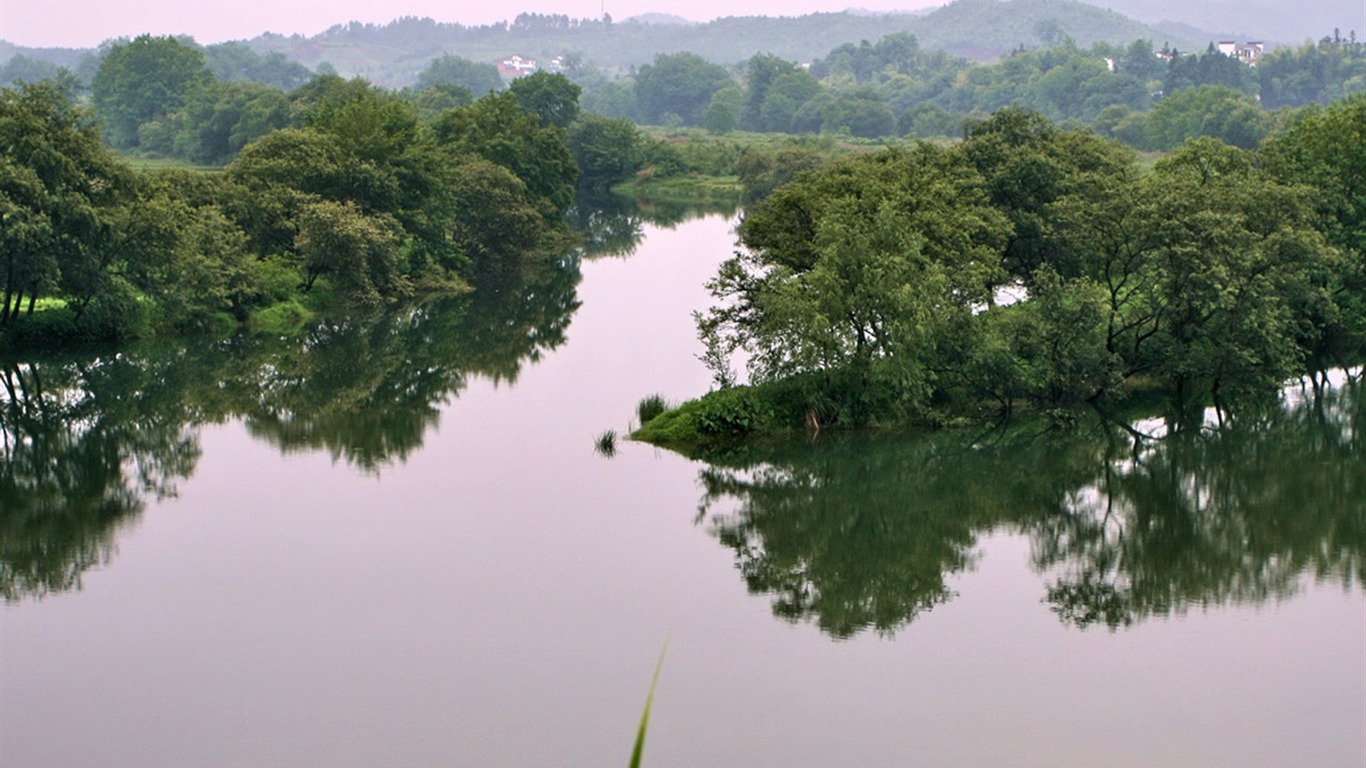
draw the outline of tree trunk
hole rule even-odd
[[[6,319],[6,324],[10,324],[18,318],[22,305],[23,295],[22,288],[14,292],[13,299],[13,305],[8,311],[8,315]]]

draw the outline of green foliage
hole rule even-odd
[[[276,51],[260,54],[244,43],[238,42],[226,42],[207,46],[203,50],[206,64],[218,81],[260,84],[279,91],[290,91],[305,84],[315,76],[307,67],[286,57],[282,52]]]
[[[652,64],[642,66],[637,73],[634,86],[636,102],[641,121],[650,124],[666,124],[671,116],[687,126],[703,126],[707,108],[716,92],[732,84],[731,76],[725,69],[690,53],[658,54]]]
[[[60,292],[72,301],[72,311],[79,317],[98,294],[108,286],[122,240],[116,236],[119,222],[128,220],[120,207],[131,185],[131,173],[105,150],[90,116],[72,103],[69,93],[54,84],[43,83],[0,91],[0,218],[0,283],[4,290],[0,311],[0,328],[16,321],[26,298],[30,314],[38,297]]]
[[[1250,94],[1256,92],[1256,73],[1237,59],[1221,53],[1210,43],[1208,49],[1198,56],[1184,55],[1173,55],[1163,81],[1164,94],[1171,95],[1183,90],[1204,86],[1218,86]]]
[[[577,184],[580,188],[600,192],[634,175],[644,161],[644,137],[636,126],[625,118],[609,118],[593,114],[585,114],[570,126],[565,137],[565,142],[579,171]]]
[[[313,313],[297,301],[292,300],[268,306],[251,314],[249,321],[249,328],[274,333],[291,333],[296,332],[302,328],[305,322],[313,317]]]
[[[656,417],[670,408],[668,404],[661,395],[655,394],[642,399],[637,406],[637,416],[641,425],[646,424]]]
[[[753,150],[745,152],[736,165],[737,171],[743,186],[745,201],[751,204],[763,199],[780,186],[794,180],[803,173],[816,170],[829,161],[829,153],[812,147],[796,145],[772,150]]]
[[[470,93],[481,96],[502,88],[502,80],[497,68],[490,64],[472,61],[453,54],[446,54],[430,61],[418,77],[417,86],[419,90],[442,84],[449,84],[461,87]]]
[[[948,152],[924,144],[908,152],[887,151],[837,163],[780,188],[750,211],[739,231],[747,250],[725,264],[709,287],[721,303],[698,321],[703,336],[722,340],[726,348],[746,350],[752,380],[763,383],[808,374],[842,372],[837,380],[806,379],[835,400],[865,404],[845,409],[854,423],[874,418],[874,411],[914,411],[925,406],[933,389],[936,350],[942,337],[969,314],[973,303],[986,300],[999,276],[999,254],[1007,227],[1005,220],[987,205],[976,171]],[[893,394],[890,401],[874,409],[865,397],[872,393]],[[848,388],[854,399],[830,391]]]
[[[191,94],[182,112],[166,123],[176,129],[171,146],[163,151],[199,163],[212,165],[228,163],[245,146],[272,131],[284,127],[288,119],[285,94],[268,86],[251,83],[221,82],[213,85],[200,87]],[[140,131],[140,145],[149,149],[144,132]]]
[[[469,106],[457,108],[442,115],[434,125],[438,146],[451,153],[475,155],[506,168],[526,185],[543,216],[549,221],[558,220],[572,203],[578,171],[571,154],[564,142],[564,132],[555,126],[542,126],[538,117],[522,108],[512,93],[504,92],[483,97]]]
[[[305,287],[310,289],[320,276],[327,275],[349,301],[356,303],[373,303],[386,296],[391,297],[401,292],[398,270],[398,242],[401,230],[397,222],[383,215],[365,215],[353,204],[322,200],[306,203],[299,213],[295,247],[302,261]]]
[[[771,423],[772,409],[754,389],[746,387],[732,387],[715,391],[697,401],[697,405],[689,414],[694,421],[696,430],[704,439],[733,439],[743,437]]]
[[[561,74],[540,71],[518,78],[512,82],[509,89],[522,109],[539,117],[543,125],[566,129],[579,117],[579,97],[582,89]]]
[[[1166,387],[1178,398],[1212,394],[1217,403],[1271,391],[1288,376],[1344,359],[1363,337],[1359,284],[1362,261],[1342,223],[1360,229],[1353,208],[1324,206],[1329,198],[1300,183],[1315,178],[1350,195],[1351,163],[1336,140],[1363,130],[1357,103],[1348,102],[1323,117],[1312,115],[1273,142],[1261,157],[1209,138],[1193,140],[1145,174],[1135,172],[1133,152],[1088,133],[1061,130],[1037,114],[1013,108],[968,126],[968,139],[949,150],[928,146],[843,159],[799,176],[751,207],[739,229],[745,250],[723,264],[709,287],[718,303],[697,319],[708,362],[722,386],[730,381],[729,357],[742,350],[755,388],[708,397],[660,416],[641,431],[647,440],[702,441],[807,425],[853,425],[910,420],[938,422],[994,402],[1004,412],[1023,402],[1053,414],[1121,392],[1135,380]],[[1016,295],[1014,303],[995,305],[1004,286]]]
[[[205,63],[203,52],[174,38],[142,35],[130,41],[113,45],[105,54],[90,86],[95,105],[104,121],[107,139],[114,147],[135,148],[139,146],[139,126],[162,119],[183,107],[196,89],[208,85],[213,77]]]
[[[613,430],[607,430],[600,434],[596,439],[594,444],[596,452],[605,457],[610,458],[616,454],[617,450],[617,433]]]
[[[979,338],[974,337],[964,382],[971,389],[1000,403],[1008,412],[1017,400],[1027,401],[1042,409],[1063,408],[1087,401],[1115,388],[1121,380],[1119,359],[1106,348],[1105,333],[1108,307],[1103,290],[1088,279],[1065,281],[1047,269],[1035,279],[1030,299],[1009,306],[992,308],[977,318]]]
[[[1306,43],[1297,48],[1280,47],[1259,58],[1257,69],[1262,107],[1268,109],[1302,106],[1313,103],[1325,104],[1355,94],[1366,92],[1366,42],[1335,37],[1325,37],[1316,44]]]
[[[248,310],[263,298],[262,270],[257,266],[246,236],[213,202],[194,200],[196,178],[191,174],[164,173],[146,179],[134,208],[137,225],[133,250],[137,255],[129,259],[123,271],[137,289],[156,305],[159,323],[175,329],[193,329],[217,325],[224,314],[239,321],[247,318]]]
[[[404,97],[412,103],[424,120],[431,120],[448,110],[471,103],[473,99],[471,92],[460,86],[453,84],[436,84],[419,90],[407,89],[403,92]]]
[[[1133,154],[1116,144],[1086,132],[1061,130],[1039,113],[1008,107],[981,121],[970,121],[965,128],[967,136],[961,151],[984,178],[993,204],[1010,218],[1013,230],[1005,252],[1005,267],[1027,281],[1038,266],[1050,262],[1055,270],[1066,276],[1076,276],[1076,266],[1069,264],[1054,242],[1051,203],[1068,194],[1082,193],[1093,185],[1126,177],[1132,168]]]
[[[222,176],[176,172],[139,175],[108,156],[91,117],[73,105],[67,93],[51,83],[4,91],[0,109],[0,287],[4,290],[0,327],[9,328],[47,294],[64,298],[63,319],[42,322],[55,339],[126,337],[152,324],[158,330],[214,328],[246,320],[261,306],[286,306],[309,290],[308,304],[321,307],[331,300],[369,304],[407,294],[415,285],[425,290],[464,287],[475,271],[494,272],[520,264],[523,256],[550,243],[573,196],[576,169],[561,129],[522,108],[510,92],[447,112],[435,125],[425,125],[413,100],[374,88],[367,82],[323,75],[287,95],[257,84],[202,80],[174,111],[129,124],[143,140],[142,147],[210,163],[232,159]],[[518,91],[552,120],[573,116],[575,86],[548,74]],[[116,79],[182,43],[141,37],[106,69],[111,95]]]
[[[1315,228],[1308,189],[1281,184],[1254,167],[1251,155],[1208,138],[1191,142],[1142,178],[1061,202],[1058,210],[1069,240],[1064,248],[1078,256],[1085,271],[1107,295],[1106,348],[1122,359],[1124,375],[1155,375],[1179,391],[1195,384],[1219,392],[1221,388],[1263,390],[1303,367],[1307,355],[1320,346],[1337,313],[1334,287],[1342,278],[1343,262]]]
[[[1253,98],[1230,88],[1218,85],[1203,85],[1173,93],[1160,101],[1152,109],[1146,120],[1147,147],[1168,151],[1175,149],[1187,140],[1199,137],[1212,137],[1231,145],[1245,149],[1255,149],[1267,134],[1269,122]]]
[[[53,80],[60,76],[62,68],[51,62],[29,57],[22,54],[16,54],[0,66],[0,86],[9,86],[16,83],[35,83],[46,80]]]
[[[461,212],[454,226],[453,238],[466,255],[472,258],[477,271],[501,271],[520,263],[522,256],[530,252],[538,245],[545,230],[544,222],[537,209],[537,200],[524,182],[506,168],[486,160],[471,157],[456,168],[452,187],[449,191],[455,209]]]
[[[704,126],[711,134],[726,134],[738,127],[742,95],[739,89],[734,87],[727,87],[717,91],[712,97],[704,116]]]

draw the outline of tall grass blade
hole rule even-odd
[[[667,642],[661,651],[647,696],[633,751],[631,757],[629,768],[640,768],[644,743],[646,735],[652,701],[667,650]]]

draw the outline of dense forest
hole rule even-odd
[[[882,29],[872,42],[836,42],[807,56],[787,56],[779,44],[735,62],[703,46],[679,51],[662,44],[627,71],[604,64],[597,45],[591,58],[562,41],[539,58],[543,69],[563,74],[579,86],[584,110],[648,125],[700,127],[722,134],[735,130],[862,137],[959,137],[966,119],[980,119],[1007,105],[1025,106],[1069,125],[1087,125],[1141,149],[1169,150],[1188,138],[1208,134],[1250,150],[1274,127],[1283,108],[1330,101],[1366,90],[1366,44],[1338,30],[1299,45],[1243,48],[1241,53],[1206,41],[1179,48],[1145,28],[1114,27],[1107,35],[1076,35],[1074,28],[1036,9],[1029,21],[995,27],[1031,28],[1030,40],[993,50],[980,62],[930,34]],[[149,140],[140,150],[218,165],[267,126],[269,91],[291,91],[316,74],[297,55],[241,42],[198,47],[191,39],[179,39],[182,46],[197,49],[211,78],[226,85],[181,95],[176,91],[147,95],[168,118],[145,129]],[[404,63],[413,69],[401,78],[323,58],[307,59],[319,74],[363,73],[370,83],[395,85],[434,111],[508,86],[511,80],[492,63],[504,56],[458,45],[459,54],[428,40],[431,22],[401,20],[382,28],[355,26],[333,30],[337,36],[373,36],[407,48]],[[113,41],[77,61],[13,54],[0,68],[0,84],[57,78],[74,91],[97,91],[110,82],[95,82],[109,55],[124,55],[130,41]],[[605,22],[525,15],[506,28],[568,35],[603,26]],[[235,135],[206,148],[182,133],[207,122]],[[810,21],[836,39],[853,32],[811,16],[788,20],[728,19],[766,24]],[[963,0],[932,15],[939,19],[974,13],[974,3]],[[226,125],[244,108],[257,125]],[[781,40],[755,31],[742,39]],[[825,39],[809,30],[800,40]],[[1014,14],[1027,4],[1009,3]]]
[[[583,85],[585,108],[643,123],[703,127],[718,134],[737,130],[865,137],[960,137],[964,121],[980,119],[1005,106],[1024,106],[1072,126],[1086,125],[1140,149],[1169,150],[1191,137],[1212,136],[1251,150],[1286,116],[1277,110],[1330,101],[1366,90],[1366,44],[1339,36],[1261,54],[1254,67],[1209,45],[1199,53],[1154,48],[1151,40],[1135,40],[1121,47],[1101,43],[1085,50],[1066,40],[1050,48],[1017,51],[992,64],[976,63],[923,47],[913,35],[884,36],[876,43],[844,44],[806,66],[769,54],[754,56],[736,73],[689,53],[661,55],[628,78],[607,79],[591,70],[567,73]]]
[[[894,14],[820,13],[789,17],[731,16],[703,24],[651,23],[650,17],[616,22],[609,15],[590,19],[522,12],[509,21],[477,26],[438,22],[428,18],[401,17],[388,24],[344,23],[313,36],[266,34],[243,43],[259,54],[279,54],[313,69],[325,64],[345,77],[360,76],[378,84],[399,88],[411,84],[428,61],[450,53],[481,62],[496,62],[515,54],[540,60],[577,53],[611,74],[623,74],[663,53],[691,52],[728,67],[764,52],[799,61],[809,61],[842,44],[902,32],[916,34],[927,46],[986,61],[1021,46],[1036,47],[1069,36],[1083,46],[1102,41],[1117,44],[1140,38],[1162,39],[1182,48],[1201,45],[1215,33],[1198,33],[1192,36],[1165,33],[1106,10],[1069,0],[961,0],[926,15]],[[76,69],[82,52],[20,49],[14,52]],[[0,44],[0,61],[10,58]]]
[[[1366,343],[1366,154],[1366,96],[1306,111],[1253,152],[1209,138],[1190,141],[1143,173],[1125,146],[1087,131],[1061,129],[1039,114],[1012,107],[969,125],[966,140],[948,147],[926,144],[849,158],[801,175],[749,208],[739,230],[744,250],[724,264],[710,286],[718,303],[698,320],[719,389],[647,422],[638,435],[661,443],[686,445],[774,430],[912,422],[942,424],[1009,412],[1022,405],[1063,418],[1073,405],[1114,403],[1136,392],[1161,390],[1183,403],[1251,397],[1273,392],[1287,377],[1355,362]],[[743,352],[752,386],[737,387],[729,360]]]
[[[310,306],[373,303],[424,292],[458,290],[485,275],[514,269],[529,254],[559,250],[568,242],[566,221],[579,172],[564,130],[577,117],[577,88],[559,75],[523,78],[512,89],[437,111],[359,81],[319,75],[291,92],[215,79],[198,50],[173,39],[144,36],[109,51],[92,83],[94,112],[78,103],[65,83],[45,81],[0,91],[0,203],[4,208],[0,240],[0,323],[11,343],[125,337],[147,329],[216,326],[253,319],[275,323],[304,315]],[[105,144],[120,150],[179,152],[204,162],[228,162],[221,172],[136,171]]]
[[[492,66],[449,54],[430,61],[413,86],[394,91],[232,44],[202,47],[190,40],[146,35],[106,46],[88,78],[68,69],[0,91],[3,228],[0,232],[1,324],[8,345],[126,337],[151,330],[289,324],[322,306],[374,304],[429,292],[457,291],[571,244],[576,195],[601,194],[617,183],[695,175],[737,177],[752,204],[740,233],[746,249],[713,284],[720,306],[701,324],[722,384],[726,352],[746,350],[753,381],[777,387],[760,410],[822,423],[864,423],[899,415],[934,421],[989,401],[1008,411],[1018,402],[1056,408],[1141,386],[1228,392],[1257,391],[1296,371],[1315,369],[1359,355],[1362,329],[1359,141],[1366,84],[1366,47],[1351,34],[1260,54],[1252,66],[1211,46],[1197,56],[1153,47],[1149,40],[1084,48],[1055,28],[1056,44],[983,64],[925,48],[909,33],[837,47],[807,66],[765,53],[732,70],[692,53],[660,54],[625,78],[609,78],[585,60],[569,57],[561,73],[540,72],[505,82]],[[801,139],[801,134],[870,139],[963,136],[957,144],[898,141],[884,153]],[[210,170],[135,170],[123,156],[195,163]],[[721,418],[721,431],[764,421],[737,400],[742,416]],[[1174,153],[1151,166],[1138,163],[1132,148]],[[649,138],[636,123],[670,126],[684,132]],[[1029,301],[1000,302],[1002,291],[1024,292]]]

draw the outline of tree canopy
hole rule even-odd
[[[129,42],[115,44],[105,54],[91,83],[94,102],[106,126],[106,137],[115,147],[134,148],[140,145],[139,128],[145,124],[156,122],[184,106],[196,89],[208,85],[213,77],[205,62],[202,51],[175,38],[141,35]]]

